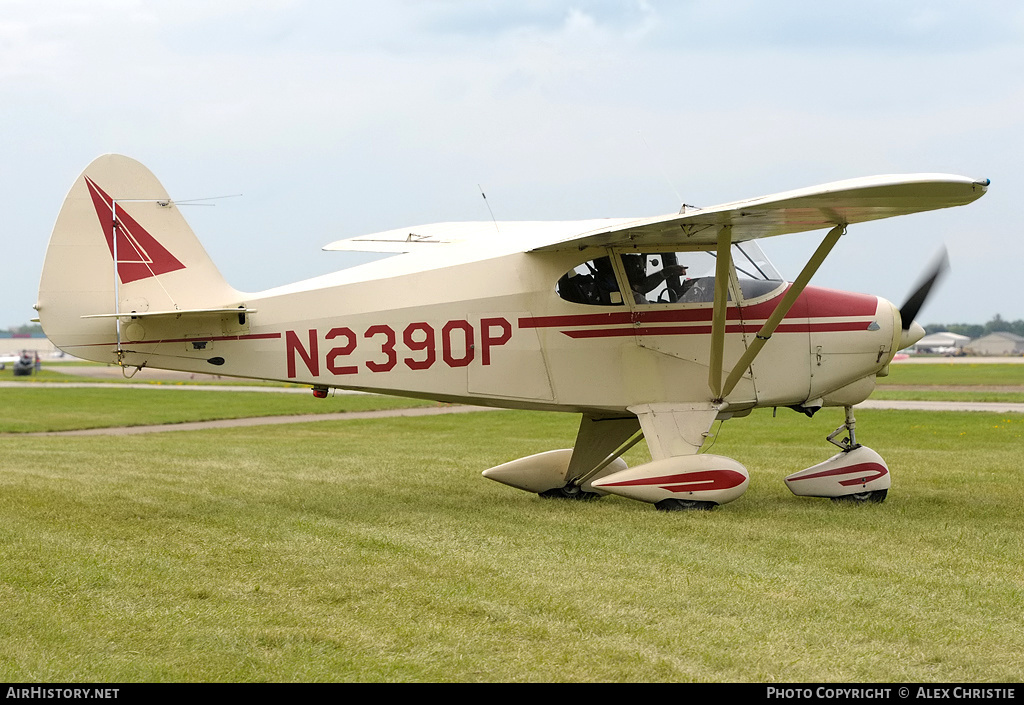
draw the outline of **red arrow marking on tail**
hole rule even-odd
[[[117,273],[123,284],[185,268],[184,264],[177,259],[122,208],[117,208]],[[89,177],[85,178],[112,259],[114,256],[114,200],[93,181]]]

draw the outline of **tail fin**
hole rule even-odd
[[[146,167],[125,156],[109,154],[94,160],[73,184],[60,211],[49,242],[41,278],[37,308],[44,331],[56,346],[77,357],[106,362],[119,362],[122,335],[132,313],[144,314],[162,311],[183,311],[215,307],[236,307],[242,295],[227,284],[161,184]]]

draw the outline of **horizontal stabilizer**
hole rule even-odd
[[[597,219],[573,221],[474,221],[437,223],[413,226],[335,241],[323,247],[324,251],[344,251],[400,254],[413,252],[420,254],[451,246],[472,243],[482,243],[502,248],[508,247],[508,243],[522,243],[512,249],[531,248],[595,232],[606,232],[610,228],[637,222],[635,218]]]
[[[326,251],[343,251],[389,253],[406,253],[440,245],[450,244],[455,236],[469,232],[478,232],[485,224],[493,233],[493,224],[478,222],[458,222],[454,223],[440,223],[402,228],[337,241],[322,247]]]
[[[212,308],[153,311],[138,312],[136,311],[83,315],[82,319],[107,318],[121,318],[125,317],[138,318],[173,318],[201,316],[213,316],[231,314],[249,314],[257,312],[257,309],[242,307],[226,307],[224,308]]]

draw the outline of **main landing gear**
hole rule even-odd
[[[891,485],[891,478],[887,465],[878,453],[856,441],[856,423],[852,407],[847,406],[844,423],[828,436],[827,440],[842,451],[824,462],[788,476],[785,481],[791,491],[799,496],[827,497],[837,502],[862,503],[880,503],[884,500]]]
[[[586,491],[579,485],[574,483],[569,483],[562,487],[558,487],[537,493],[541,498],[550,499],[557,499],[581,501],[590,501],[598,499],[602,496],[598,493]]]
[[[484,477],[551,499],[590,501],[606,494],[615,494],[654,505],[660,511],[702,511],[739,499],[749,486],[750,476],[745,467],[732,458],[697,452],[718,412],[717,408],[672,409],[655,409],[642,419],[649,424],[642,434],[638,419],[583,419],[575,448],[549,451],[514,460],[486,470]],[[836,502],[875,503],[884,501],[891,483],[888,468],[878,453],[856,441],[856,423],[851,406],[845,408],[845,422],[826,438],[841,451],[824,462],[788,476],[784,482],[795,495],[829,498]],[[662,457],[629,469],[620,455],[646,436],[653,455]]]

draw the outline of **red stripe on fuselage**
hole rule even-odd
[[[561,330],[563,334],[575,339],[584,338],[619,337],[634,335],[705,335],[711,333],[710,325],[670,326],[649,325],[661,323],[711,323],[714,311],[709,307],[694,308],[623,311],[519,318],[519,328],[584,328],[580,330]],[[799,297],[784,319],[791,322],[780,324],[775,332],[784,333],[832,332],[866,330],[871,321],[814,321],[808,319],[866,317],[875,317],[879,300],[874,296],[812,287],[808,287]],[[762,321],[771,316],[781,299],[781,294],[768,301],[743,307],[729,306],[726,313],[727,320]],[[758,322],[726,326],[726,333],[756,333],[762,327]],[[611,326],[633,326],[628,328]]]
[[[610,337],[644,336],[710,335],[712,327],[705,325],[695,326],[670,326],[590,329],[561,331],[565,336],[575,339]],[[781,324],[776,328],[775,333],[838,332],[849,331],[866,330],[871,322],[836,322],[834,323],[803,323]],[[750,324],[746,325],[726,325],[726,333],[757,333],[761,328],[761,324]]]

